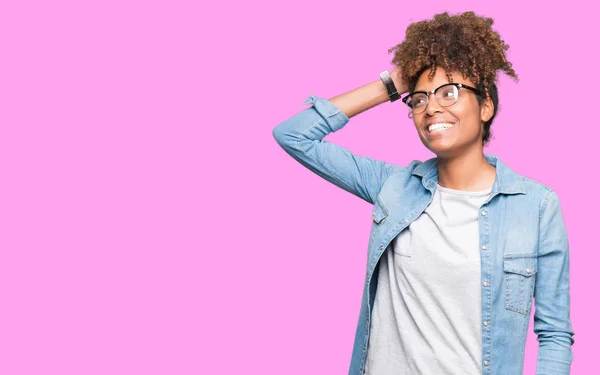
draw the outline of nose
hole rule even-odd
[[[427,115],[432,116],[436,113],[441,112],[443,107],[439,105],[435,96],[432,92],[430,92],[428,98],[427,106],[425,111]]]

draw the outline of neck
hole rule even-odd
[[[438,181],[439,185],[451,189],[469,191],[478,191],[490,189],[495,181],[496,173],[495,167],[489,164],[486,159],[482,149],[480,149],[465,152],[458,156],[450,158],[438,158],[437,162],[438,166]]]

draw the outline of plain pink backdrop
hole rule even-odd
[[[393,68],[387,50],[403,40],[407,25],[442,11],[472,11],[495,18],[495,26],[510,46],[509,57],[521,79],[519,84],[500,76],[501,110],[494,124],[495,138],[486,152],[496,154],[517,171],[552,186],[561,199],[571,243],[572,318],[575,335],[573,373],[579,375],[597,373],[594,341],[600,334],[597,321],[598,243],[596,235],[598,123],[597,22],[594,10],[582,0],[554,3],[460,1],[394,2],[302,1],[206,2],[164,1],[4,1],[0,12],[0,374],[347,374],[361,299],[372,206],[309,172],[282,151],[270,134],[275,126],[308,106],[301,104],[310,93],[327,98],[377,80],[381,70]],[[421,144],[401,104],[384,104],[352,119],[345,129],[326,138],[360,154],[399,164],[432,157]],[[534,374],[537,345],[530,325],[524,374]]]

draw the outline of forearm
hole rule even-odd
[[[378,80],[365,85],[345,93],[336,96],[329,99],[332,103],[342,111],[349,118],[390,100],[385,86],[381,80]]]
[[[328,99],[337,107],[349,118],[390,100],[387,90],[382,80],[379,79],[350,91]],[[406,91],[405,86],[400,80],[396,71],[392,71],[391,77],[399,94],[402,94]]]

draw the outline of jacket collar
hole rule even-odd
[[[523,184],[523,177],[518,174],[503,163],[497,156],[487,154],[483,154],[490,164],[496,167],[496,178],[492,190],[493,194],[499,193],[504,194],[526,194]],[[432,158],[420,164],[413,170],[412,174],[422,177],[422,182],[425,187],[431,191],[434,191],[438,182],[437,158]]]

